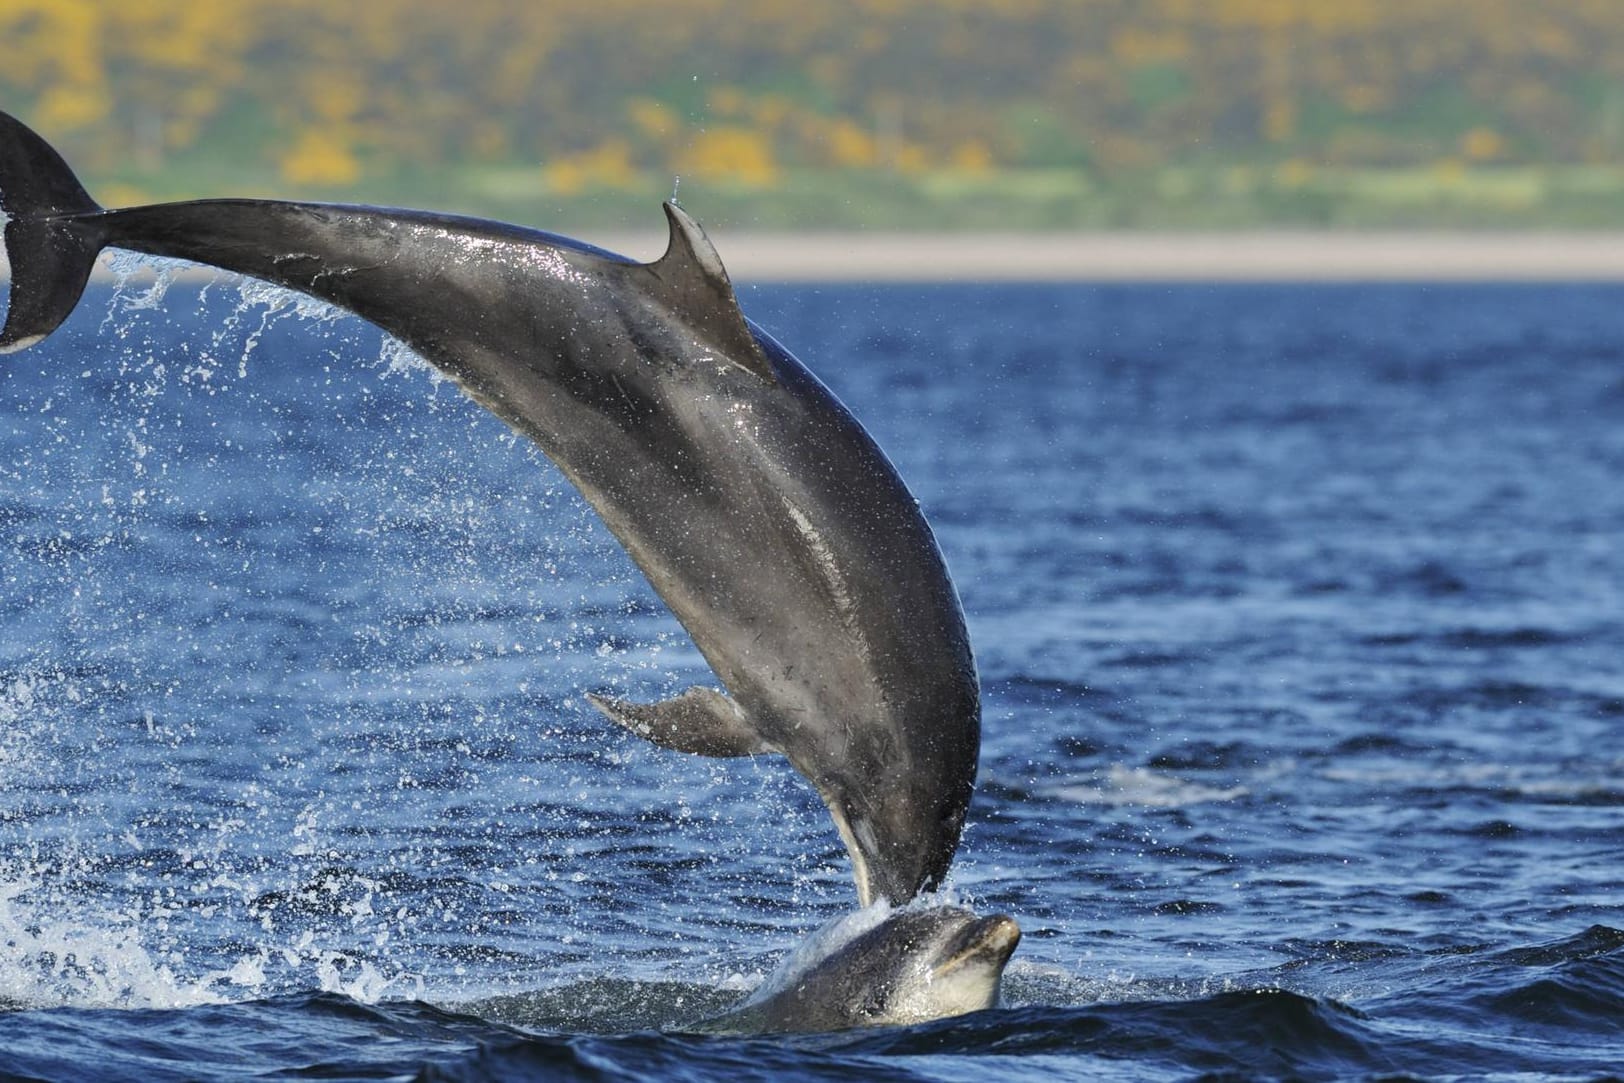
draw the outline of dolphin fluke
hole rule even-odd
[[[0,334],[0,352],[10,352],[30,346],[52,332],[73,310],[88,279],[103,242],[92,218],[101,210],[54,148],[14,118],[0,112],[0,208],[8,217],[4,235],[6,251],[11,263],[11,291],[6,322]]]
[[[0,208],[13,219],[93,212],[102,209],[88,194],[60,154],[39,135],[11,116],[0,111]]]

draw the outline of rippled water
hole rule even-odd
[[[246,1071],[345,1078],[771,1078],[911,1074],[926,1078],[1458,1075],[1593,1077],[1624,1067],[1624,306],[1617,288],[1062,286],[745,289],[744,307],[833,386],[899,464],[936,528],[969,613],[987,701],[981,782],[952,889],[982,912],[1007,911],[1026,929],[1001,1010],[927,1026],[804,1038],[724,1039],[675,1032],[745,996],[789,946],[855,901],[842,851],[822,806],[780,762],[694,760],[648,746],[604,723],[581,697],[591,689],[649,699],[707,679],[700,658],[608,534],[549,465],[374,332],[223,278],[210,285],[92,292],[65,330],[0,373],[0,989],[0,1072],[47,1078],[238,1078]]]

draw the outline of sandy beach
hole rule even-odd
[[[973,281],[1436,281],[1441,282],[1624,281],[1624,233],[1533,232],[1516,233],[1370,232],[1131,233],[1125,232],[1044,234],[778,233],[722,230],[712,236],[736,282],[903,281],[928,282]],[[583,234],[581,239],[638,259],[653,259],[664,249],[665,237],[647,232]],[[111,277],[103,265],[97,278]]]

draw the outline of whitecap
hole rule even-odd
[[[1045,796],[1082,804],[1171,808],[1203,803],[1227,801],[1246,795],[1249,791],[1246,786],[1216,787],[1145,768],[1114,765],[1108,769],[1104,778],[1062,783],[1042,788],[1039,792]]]

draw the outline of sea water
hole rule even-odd
[[[917,1027],[771,1040],[686,1036],[682,1026],[740,1001],[812,930],[856,907],[846,858],[824,808],[782,761],[689,758],[643,743],[595,714],[586,691],[650,700],[711,680],[697,652],[608,533],[544,458],[365,324],[221,278],[92,290],[60,334],[0,367],[0,1076],[35,1078],[791,1078],[1592,1077],[1624,1071],[1624,299],[1618,287],[1063,285],[743,288],[743,307],[827,381],[893,457],[933,525],[961,590],[986,703],[979,787],[949,891],[981,913],[1009,912],[1025,930],[999,1010]]]

